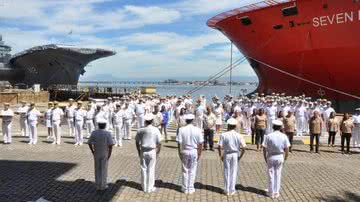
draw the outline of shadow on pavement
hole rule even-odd
[[[253,187],[245,187],[242,185],[239,184],[235,186],[236,190],[240,190],[241,191],[253,193],[264,196],[267,196],[266,191],[264,190]]]
[[[222,194],[223,193],[223,189],[221,189],[221,188],[210,185],[205,185],[201,183],[197,182],[194,185],[195,189],[201,189],[209,191],[216,193]]]
[[[66,181],[61,181],[56,179],[77,166],[76,164],[70,163],[48,162],[26,161],[9,161],[1,160],[0,163],[0,202],[15,201],[35,201],[41,197],[47,200],[52,201],[110,201],[122,186],[118,183],[114,184],[109,184],[109,188],[102,193],[96,192],[94,182],[84,181],[86,180]]]
[[[340,194],[335,196],[321,197],[316,198],[321,201],[332,202],[359,202],[360,200],[360,195],[347,191],[343,193],[345,194],[340,195]]]

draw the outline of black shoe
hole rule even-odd
[[[211,151],[216,151],[212,148],[210,148]]]

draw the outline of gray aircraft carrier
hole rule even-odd
[[[74,46],[52,44],[48,45],[34,47],[11,56],[11,46],[5,45],[0,34],[0,81],[7,81],[12,85],[20,85],[30,87],[35,84],[40,84],[41,88],[47,88],[56,85],[77,85],[79,78],[79,76],[85,74],[85,67],[92,61],[105,57],[111,56],[116,54],[114,51],[99,49],[82,48]]]

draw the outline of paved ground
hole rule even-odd
[[[39,130],[40,140],[37,145],[26,145],[26,138],[16,136],[12,145],[0,145],[0,201],[34,201],[42,197],[47,200],[54,201],[154,201],[273,201],[265,195],[264,188],[266,188],[267,180],[263,158],[261,153],[254,151],[255,147],[250,145],[240,165],[236,195],[228,197],[221,194],[223,186],[223,177],[222,173],[223,167],[216,153],[209,151],[204,152],[199,165],[196,182],[196,193],[192,195],[186,195],[180,192],[181,176],[181,167],[177,154],[175,142],[164,143],[157,165],[157,178],[156,185],[159,189],[156,193],[146,194],[141,191],[139,162],[133,140],[125,142],[122,148],[115,147],[109,166],[109,178],[110,188],[104,193],[96,193],[94,185],[93,160],[90,152],[87,146],[75,147],[72,138],[67,137],[66,125],[64,128],[65,137],[63,145],[52,145],[47,142],[45,136],[45,129],[42,125]],[[360,201],[360,153],[355,152],[351,155],[342,155],[339,151],[339,147],[331,148],[321,146],[321,154],[309,154],[307,145],[295,145],[294,150],[284,168],[281,196],[278,201]],[[19,135],[18,122],[14,122],[14,134]]]

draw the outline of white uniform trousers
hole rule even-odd
[[[223,160],[224,166],[224,192],[227,193],[231,193],[236,191],[235,188],[237,175],[238,165],[238,161],[239,153],[237,152],[232,153],[224,154],[224,162]]]
[[[95,181],[96,189],[101,190],[103,190],[107,188],[107,179],[108,165],[108,161],[107,157],[96,157],[94,158],[95,162]]]
[[[53,121],[53,125],[52,130],[53,128],[54,141],[56,144],[60,144],[61,142],[61,132],[60,121]]]
[[[284,160],[284,156],[282,154],[280,155],[268,156],[267,163],[268,181],[268,190],[269,194],[279,194],[281,185],[281,176],[282,168]]]
[[[19,121],[20,123],[20,125],[21,135],[24,136],[28,137],[29,135],[28,121],[27,120],[25,117],[20,117]]]
[[[90,137],[92,132],[95,130],[95,126],[94,125],[93,120],[87,120],[86,123],[86,127],[87,135],[88,139]]]
[[[7,123],[2,122],[2,131],[3,135],[4,143],[11,143],[12,141],[12,124],[11,122]]]
[[[296,117],[296,126],[297,136],[302,136],[305,131],[306,120],[304,116],[299,116],[301,117]]]
[[[360,125],[356,125],[353,129],[352,135],[352,139],[353,147],[359,147],[360,145]]]
[[[75,127],[74,118],[68,118],[67,121],[69,129],[69,136],[75,136]]]
[[[151,192],[154,190],[155,180],[155,176],[156,156],[156,149],[151,149],[153,150],[148,150],[142,151],[141,162],[141,173],[142,187],[144,192]]]
[[[194,150],[186,150],[182,151],[182,191],[190,193],[195,192],[194,184],[196,176],[197,168],[197,162],[198,154],[196,149],[192,149]]]
[[[124,121],[124,127],[123,125],[124,131],[124,139],[126,139],[130,140],[131,138],[131,133],[130,135],[131,129],[131,121]]]
[[[116,123],[114,126],[114,128],[115,144],[119,146],[122,146],[122,142],[123,134],[124,131],[123,130],[122,124],[117,125]]]
[[[141,115],[137,115],[137,128],[139,129],[144,127],[144,122],[145,122],[144,118],[144,114],[139,114]]]
[[[76,121],[75,124],[75,140],[76,144],[83,144],[83,135],[82,131],[83,125],[83,121]]]
[[[38,137],[37,132],[37,127],[36,123],[37,122],[33,123],[30,122],[28,126],[29,126],[30,137],[28,138],[30,139],[29,143],[32,144],[37,144]]]

